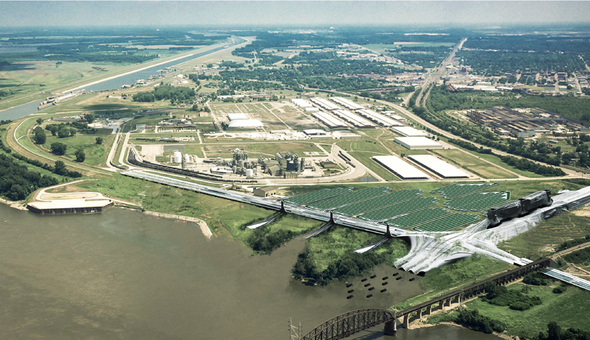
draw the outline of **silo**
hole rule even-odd
[[[182,155],[180,151],[176,151],[173,153],[174,163],[182,163]]]
[[[246,169],[245,171],[245,175],[248,177],[252,177],[254,173],[253,174],[253,169]]]

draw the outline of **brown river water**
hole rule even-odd
[[[289,339],[287,324],[290,316],[297,324],[300,320],[305,332],[330,318],[346,311],[363,308],[383,308],[421,293],[418,280],[409,282],[411,275],[390,267],[383,266],[375,269],[376,278],[367,280],[376,288],[371,299],[364,298],[369,292],[359,278],[351,281],[354,287],[346,288],[344,283],[337,282],[327,287],[310,287],[292,279],[289,273],[304,245],[303,240],[294,240],[268,256],[251,256],[251,250],[231,239],[223,238],[206,239],[196,224],[159,219],[136,212],[113,208],[96,215],[41,216],[29,212],[15,210],[0,203],[0,339],[272,339]],[[397,339],[494,339],[498,338],[454,327],[438,326],[416,330],[399,330]],[[395,339],[381,335],[382,325],[358,334],[350,339]],[[347,300],[347,289],[355,289],[354,298]],[[398,271],[404,278],[396,281],[390,275]],[[389,276],[388,285],[381,286],[383,276]],[[387,293],[378,292],[384,287],[388,288]]]

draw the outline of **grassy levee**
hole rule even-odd
[[[44,151],[50,152],[51,144],[57,142],[64,143],[67,147],[65,156],[74,161],[76,158],[75,154],[78,149],[82,148],[86,156],[83,163],[92,166],[106,167],[107,158],[116,136],[112,134],[108,135],[78,134],[74,136],[64,138],[60,138],[56,136],[52,136],[49,132],[45,144],[43,144]],[[103,144],[96,144],[96,137],[100,137],[99,136],[103,138]]]
[[[29,118],[24,118],[24,120],[18,120],[10,124],[6,136],[8,146],[14,151],[30,159],[39,160],[40,162],[52,165],[55,161],[60,160],[64,162],[69,167],[86,175],[93,172],[96,173],[111,174],[96,167],[72,161],[69,157],[52,155],[49,151],[34,144],[31,139],[30,130],[36,123],[34,117]],[[18,139],[18,142],[14,139]]]
[[[560,294],[552,293],[553,288],[559,286],[560,282],[555,282],[550,286],[527,286],[529,290],[527,296],[538,296],[542,301],[541,305],[534,306],[524,311],[513,310],[508,307],[502,307],[490,304],[480,299],[473,300],[465,305],[470,309],[476,309],[483,315],[502,322],[506,325],[506,333],[511,336],[530,339],[537,335],[541,331],[546,331],[548,323],[554,321],[563,329],[568,328],[578,328],[590,332],[590,315],[587,304],[590,299],[590,292],[581,289],[573,286],[567,286],[567,290]],[[519,283],[508,286],[509,290],[521,291],[525,285]]]
[[[246,228],[246,226],[265,219],[277,212],[264,209],[250,205],[214,197],[207,195],[131,178],[116,173],[111,178],[99,177],[94,181],[88,181],[78,184],[83,188],[141,204],[144,209],[155,212],[193,217],[206,221],[213,233],[218,236],[228,236],[246,243],[247,239],[253,231]],[[287,215],[270,225],[271,233],[281,230],[289,230],[298,234],[318,228],[323,224],[321,222],[296,216]]]
[[[517,178],[517,176],[499,167],[491,166],[490,164],[459,150],[453,149],[446,149],[444,150],[433,150],[432,152],[441,156],[451,163],[460,166],[477,175],[483,178],[489,179],[512,178]]]

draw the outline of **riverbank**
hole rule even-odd
[[[146,214],[152,216],[188,222],[192,222],[198,224],[203,234],[207,239],[211,239],[213,235],[206,222],[202,220],[197,218],[178,215],[162,213],[150,211],[142,211]]]

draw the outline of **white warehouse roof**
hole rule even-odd
[[[412,155],[407,157],[414,161],[440,176],[444,178],[466,178],[470,176],[467,173],[456,167],[450,164],[431,155]]]
[[[297,106],[303,108],[312,107],[312,104],[308,101],[303,99],[297,98],[293,98],[295,99],[291,99],[291,102],[295,104]]]
[[[442,145],[439,143],[425,137],[397,137],[393,140],[397,143],[411,150],[418,149],[442,149]]]
[[[315,98],[311,98],[311,101],[316,104],[320,106],[322,108],[329,111],[334,110],[341,109],[341,107],[333,103],[326,99],[319,97],[313,97]]]
[[[228,113],[227,116],[230,121],[239,120],[247,120],[248,118],[245,114],[241,113]]]
[[[338,104],[339,104],[347,108],[347,109],[354,110],[364,109],[364,107],[348,99],[340,97],[331,97],[330,99]]]
[[[395,174],[402,179],[427,179],[428,177],[425,173],[413,166],[407,163],[401,159],[395,156],[389,155],[391,156],[374,156],[373,159],[386,168]]]
[[[380,125],[387,127],[394,126],[400,126],[404,125],[386,116],[369,109],[361,109],[356,112],[363,116]]]
[[[343,119],[357,127],[361,127],[366,128],[371,127],[375,127],[375,124],[366,119],[351,112],[347,110],[334,110],[333,113],[337,116]]]
[[[402,126],[398,127],[392,127],[391,130],[392,130],[396,133],[406,137],[426,137],[428,134],[424,131],[415,129],[415,128],[407,126]]]
[[[237,120],[231,120],[228,126],[230,128],[252,128],[263,127],[263,123],[258,120],[252,119],[239,119]]]
[[[332,116],[325,112],[313,112],[312,116],[318,119],[330,128],[343,128],[347,127],[345,123],[338,119]]]

